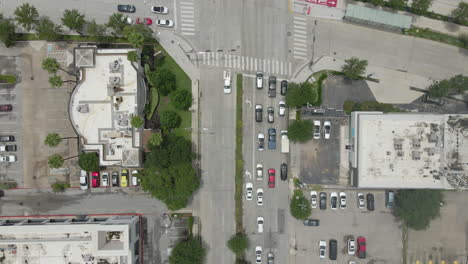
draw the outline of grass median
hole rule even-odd
[[[235,213],[236,229],[236,233],[241,233],[243,229],[242,190],[243,186],[243,156],[242,152],[243,136],[243,124],[242,120],[243,106],[242,102],[243,94],[242,84],[243,80],[242,75],[238,73],[236,81],[237,94],[236,92],[236,135],[235,158],[236,162],[235,167]]]
[[[404,34],[427,39],[455,46],[462,48],[468,48],[468,44],[467,41],[464,41],[459,37],[454,36],[441,33],[429,30],[430,29],[424,29],[415,27],[405,31]]]

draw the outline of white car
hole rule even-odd
[[[283,116],[285,115],[286,107],[285,101],[279,101],[279,116]]]
[[[138,177],[138,170],[134,170],[131,172],[132,176],[132,185],[134,186],[138,186],[140,181],[140,179]]]
[[[86,190],[90,187],[87,186],[89,186],[88,181],[88,176],[86,171],[82,170],[80,172],[80,187],[82,190]]]
[[[0,158],[0,162],[15,162],[16,160],[16,156],[12,155],[7,155],[9,156],[1,156]]]
[[[262,204],[263,206],[263,190],[262,188],[258,188],[256,192],[257,194],[257,205],[261,206]]]
[[[151,6],[151,10],[153,13],[160,14],[168,14],[168,9],[167,7],[159,6]]]
[[[262,133],[258,133],[258,149],[259,151],[263,151],[264,150],[265,140],[265,135]]]
[[[359,209],[364,209],[365,207],[365,197],[363,193],[358,193],[357,196],[358,201],[358,205]]]
[[[326,241],[322,240],[319,243],[319,255],[321,259],[324,259],[326,256],[327,245]]]
[[[263,233],[263,229],[264,219],[263,217],[257,217],[257,232],[259,233]]]
[[[109,173],[107,172],[103,172],[102,175],[102,186],[105,187],[109,186]]]
[[[336,192],[332,192],[330,196],[331,197],[330,201],[331,209],[335,210],[337,209],[338,197],[337,193]]]
[[[172,27],[174,26],[174,22],[171,20],[160,19],[156,20],[156,25],[166,27]]]
[[[324,124],[324,138],[326,139],[330,139],[331,127],[331,122],[329,121],[325,121]]]
[[[320,139],[321,122],[317,120],[315,120],[314,123],[313,134],[313,138],[316,139]]]
[[[262,247],[260,246],[256,246],[255,250],[256,258],[256,262],[257,264],[262,263]]]
[[[256,85],[257,89],[262,89],[263,87],[263,73],[261,72],[257,72],[256,75]]]
[[[253,184],[251,182],[247,182],[249,183],[246,183],[246,199],[250,201],[251,200],[253,199]]]
[[[131,18],[127,16],[127,17],[124,18],[124,20],[128,25],[132,25],[133,23],[133,22],[132,18]]]
[[[340,199],[340,207],[341,209],[345,209],[346,207],[346,194],[345,192],[341,192],[339,193]]]
[[[263,178],[263,165],[260,163],[259,162],[256,166],[256,170],[257,180],[262,180]]]
[[[348,249],[348,253],[349,255],[353,255],[355,254],[356,246],[355,240],[352,238],[348,238],[347,245]]]
[[[311,198],[311,207],[313,208],[317,208],[317,193],[316,191],[312,191],[310,192]]]

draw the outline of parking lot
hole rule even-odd
[[[294,231],[289,235],[295,238],[297,251],[294,257],[296,263],[340,263],[348,263],[348,261],[353,260],[357,263],[402,263],[402,233],[399,222],[396,222],[394,217],[390,211],[385,208],[384,201],[385,192],[381,191],[372,191],[375,198],[375,211],[369,211],[366,209],[359,209],[357,205],[357,193],[362,192],[365,196],[368,191],[344,190],[332,190],[328,189],[323,191],[327,193],[327,210],[312,209],[312,213],[311,218],[320,220],[320,226],[304,226],[301,221],[295,220],[293,229]],[[346,241],[351,235],[355,240],[359,236],[366,238],[366,247],[367,255],[365,259],[359,259],[355,256],[348,255]],[[347,194],[346,209],[341,209],[339,207],[333,211],[330,207],[330,192],[338,192],[343,191]],[[337,239],[337,244],[338,252],[336,261],[329,260],[328,243],[330,239]],[[320,239],[327,241],[327,253],[325,259],[320,260],[318,247]],[[310,200],[310,195],[308,191],[305,196]]]

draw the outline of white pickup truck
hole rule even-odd
[[[231,72],[229,70],[225,70],[227,71],[224,71],[224,93],[226,94],[230,94],[231,92]]]
[[[15,162],[16,160],[16,156],[12,155],[7,155],[9,156],[1,156],[0,158],[0,162]]]
[[[281,130],[281,153],[289,153],[289,144],[288,131],[286,130]]]

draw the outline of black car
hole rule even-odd
[[[288,83],[286,80],[282,80],[284,81],[281,81],[281,87],[280,91],[281,95],[284,95],[282,96],[286,95],[287,91]]]
[[[331,209],[336,209],[337,207],[337,196],[333,196],[332,194],[331,199]]]
[[[317,219],[306,219],[303,222],[305,227],[306,226],[318,226],[320,225],[320,221]]]
[[[117,171],[113,171],[115,172],[112,172],[111,177],[111,182],[112,186],[118,186],[119,184],[119,173]]]
[[[0,136],[0,142],[13,142],[15,141],[15,137],[10,135],[6,136]]]
[[[281,180],[285,181],[286,179],[287,181],[287,177],[288,165],[284,163],[282,165],[281,163],[280,170],[280,176]]]
[[[256,122],[262,122],[262,120],[263,110],[262,105],[256,105],[255,108],[255,116]]]
[[[17,146],[15,145],[1,145],[0,147],[0,151],[13,152],[17,150]]]
[[[269,79],[269,85],[268,96],[271,97],[276,97],[276,77],[274,76],[270,76]]]
[[[367,209],[370,211],[374,211],[374,195],[370,193],[369,192],[366,196],[367,202]]]
[[[327,194],[325,192],[321,192],[319,198],[320,196],[319,206],[321,210],[325,210],[327,207],[326,202],[327,204]]]
[[[329,259],[332,260],[336,260],[337,258],[337,240],[333,239],[330,239],[329,244]]]
[[[136,10],[135,6],[131,5],[118,5],[117,8],[119,12],[130,13],[135,13],[136,11]]]

